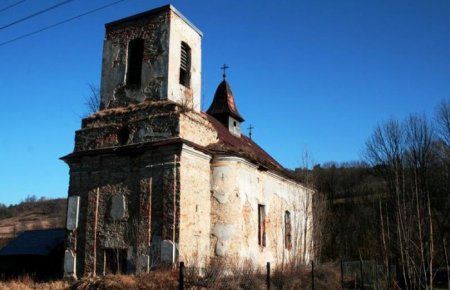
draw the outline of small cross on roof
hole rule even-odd
[[[227,69],[230,67],[225,64],[220,68],[223,70],[223,79],[226,79],[226,69]]]

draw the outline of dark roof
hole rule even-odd
[[[206,117],[216,130],[218,134],[219,141],[206,147],[213,153],[222,153],[224,154],[240,156],[259,165],[261,170],[272,170],[290,179],[292,179],[298,182],[298,179],[290,172],[286,169],[250,138],[246,136],[242,135],[238,137],[234,135],[223,125],[216,119],[208,114],[202,113],[203,116]]]
[[[238,111],[235,102],[233,94],[229,85],[225,79],[219,85],[216,90],[213,101],[211,105],[207,111],[207,114],[216,117],[223,115],[229,115],[241,122],[245,121],[244,120]]]
[[[48,255],[65,241],[65,229],[46,229],[44,230],[38,230],[26,231],[13,240],[0,250],[0,256],[10,256],[27,255],[44,256]]]

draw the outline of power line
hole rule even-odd
[[[0,30],[11,26],[24,21],[31,18],[39,15],[49,11],[73,1],[74,0],[67,0],[62,2],[47,8],[40,11],[34,13],[25,17],[10,23],[1,27],[0,26]]]
[[[15,3],[4,8],[0,9],[0,12],[2,12],[14,7],[26,1],[27,0],[23,0],[19,1]]]
[[[0,42],[0,46],[2,46],[16,41],[30,36],[63,24],[71,21],[86,15],[91,14],[98,11],[115,5],[121,2],[126,1],[124,0],[120,0],[113,2],[97,8],[86,12],[81,14],[67,19],[53,24],[37,30],[20,36],[1,43]]]

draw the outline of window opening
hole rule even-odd
[[[144,39],[138,38],[129,42],[128,49],[127,69],[126,82],[127,85],[136,86],[140,86],[141,84],[142,63],[143,59],[144,43]]]
[[[291,215],[289,211],[285,211],[285,248],[290,249],[291,249],[292,245],[292,234],[291,219]]]
[[[191,60],[191,51],[190,47],[184,42],[181,42],[181,50],[180,69],[180,73],[179,78],[180,76],[179,82],[180,84],[186,87],[190,87],[190,80]]]
[[[266,245],[266,234],[265,217],[266,213],[265,212],[265,206],[260,204],[258,206],[258,244],[263,247],[267,246]]]
[[[126,145],[129,139],[130,131],[128,127],[125,126],[121,128],[118,133],[118,141],[120,145]]]
[[[108,249],[104,249],[104,270],[105,274],[125,274],[127,271],[127,250],[125,249],[111,248],[106,248]]]

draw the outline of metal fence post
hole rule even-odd
[[[389,260],[387,262],[387,285],[386,285],[388,290],[392,289],[391,288],[391,272],[390,270],[391,268]]]
[[[314,275],[314,263],[315,262],[311,261],[311,275],[312,283],[311,281],[312,290],[315,290]]]
[[[343,262],[341,259],[340,263],[341,279],[341,290],[344,290],[344,275],[343,266]]]
[[[361,258],[360,260],[360,281],[361,279],[360,283],[361,283],[360,289],[362,290],[364,289],[364,285],[363,270],[363,262]]]
[[[184,290],[184,262],[180,262],[179,269],[179,290]]]
[[[269,290],[270,290],[270,262],[267,262],[266,268],[267,268],[266,280],[267,288]]]

